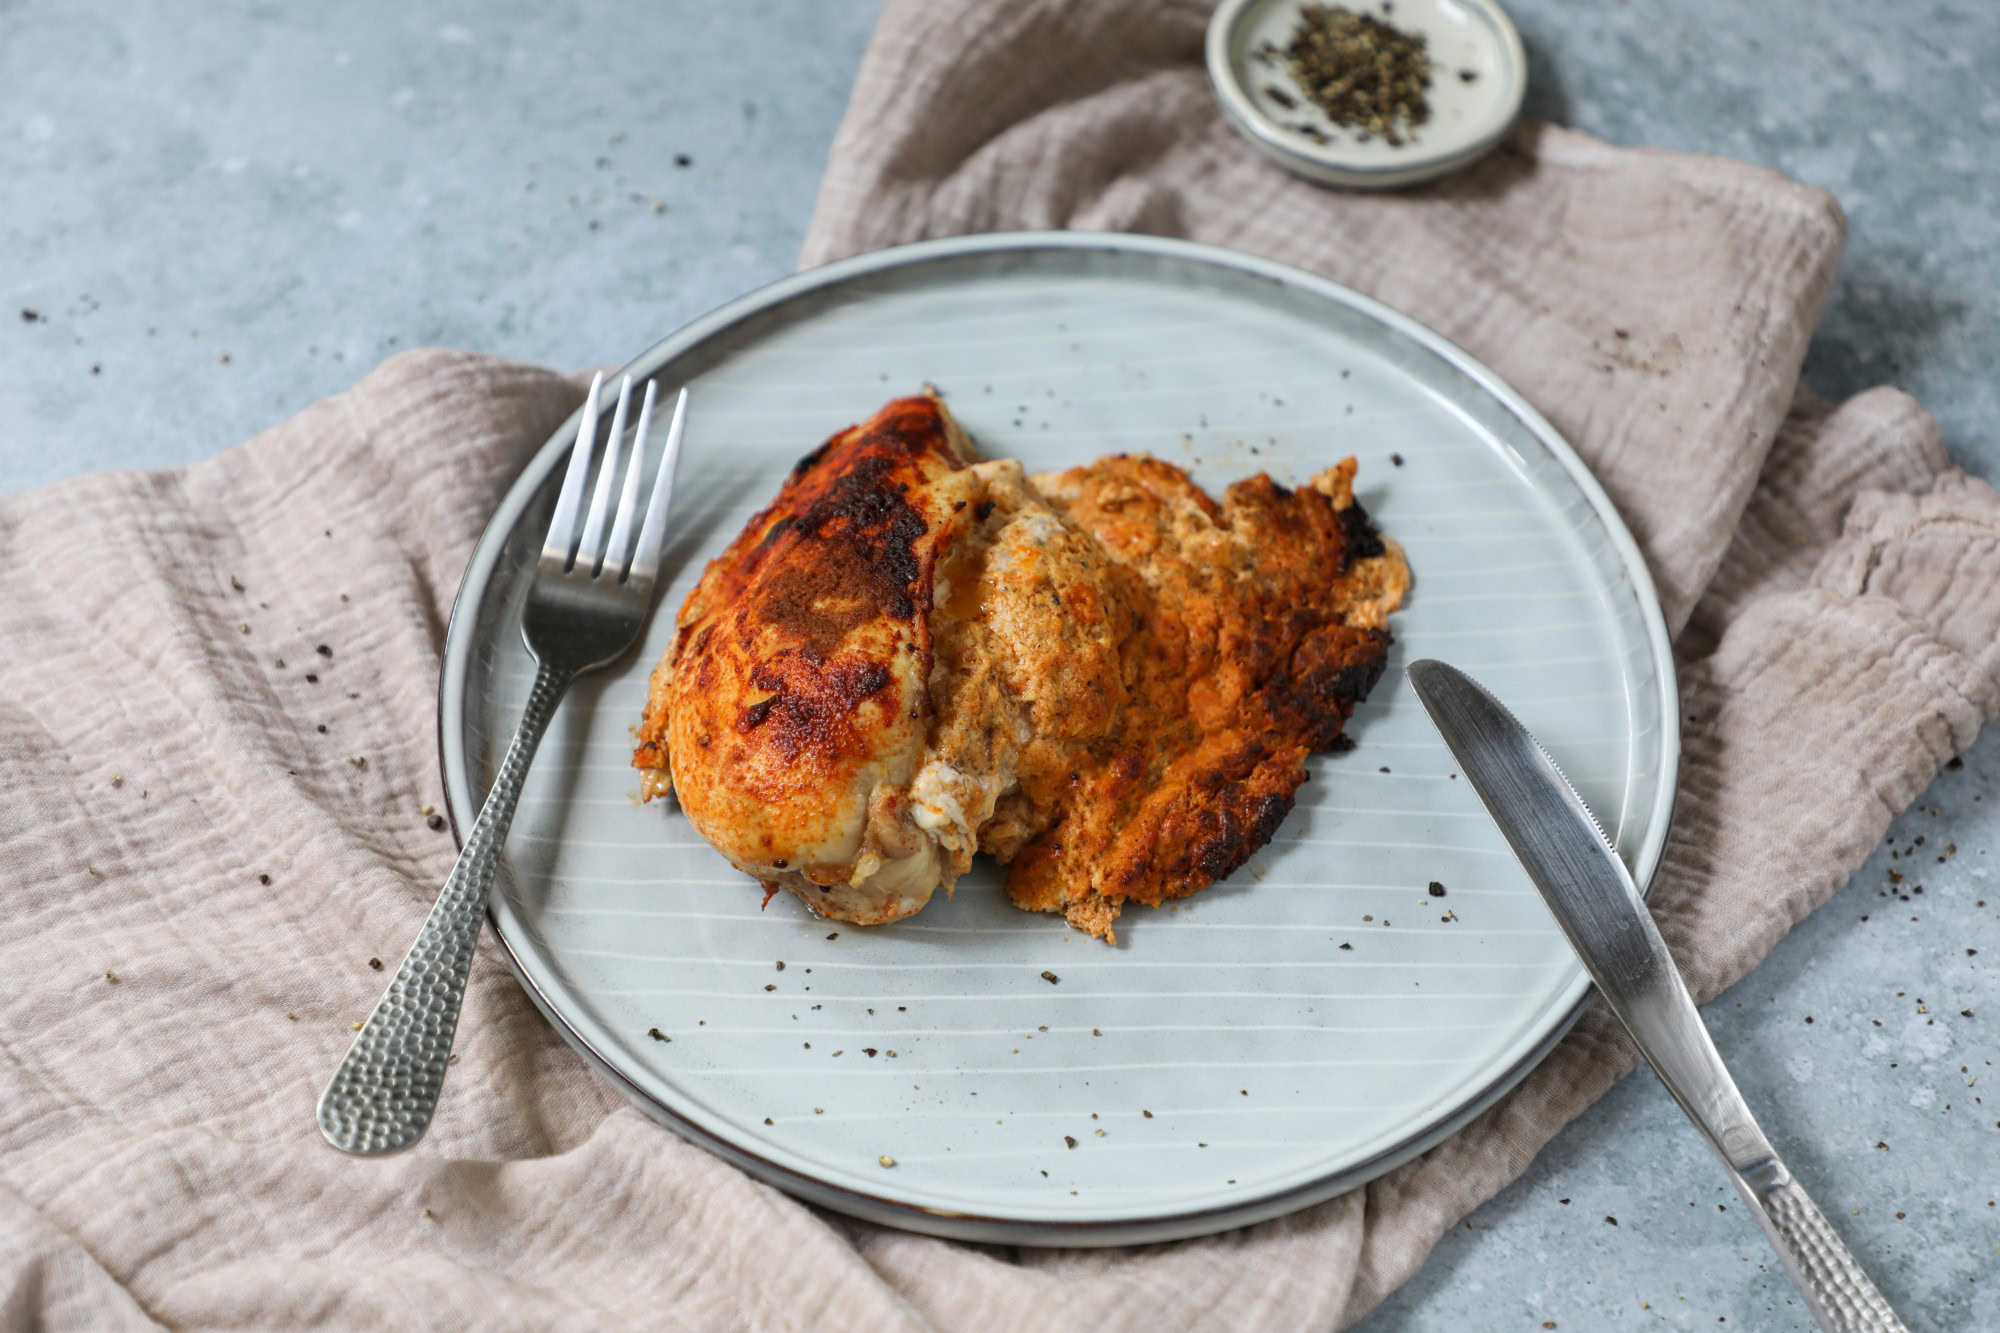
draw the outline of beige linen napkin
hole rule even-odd
[[[423,351],[208,464],[173,472],[99,475],[0,503],[0,1054],[0,1327],[376,1327],[1301,1328],[1351,1323],[1414,1270],[1442,1231],[1504,1184],[1633,1062],[1612,1023],[1595,1011],[1519,1089],[1443,1146],[1362,1190],[1286,1219],[1220,1237],[1123,1252],[1022,1252],[949,1244],[817,1214],[659,1130],[592,1076],[543,1023],[488,948],[476,967],[445,1107],[418,1151],[383,1163],[352,1162],[322,1147],[309,1115],[318,1088],[420,922],[454,852],[421,811],[439,798],[432,708],[443,623],[470,545],[504,484],[579,397],[570,379],[463,354]],[[1609,147],[1560,130],[1529,130],[1477,171],[1427,190],[1383,199],[1332,195],[1283,176],[1238,145],[1211,109],[1198,63],[1203,7],[1136,0],[979,6],[966,0],[899,0],[889,6],[833,157],[807,260],[923,235],[1014,226],[1126,227],[1194,236],[1304,264],[1409,309],[1495,366],[1555,421],[1602,477],[1645,547],[1679,636],[1686,735],[1678,818],[1653,903],[1697,995],[1713,996],[1850,876],[1896,813],[2000,705],[2000,496],[1953,468],[1917,405],[1887,389],[1830,408],[1795,396],[1797,366],[1841,244],[1841,217],[1827,197],[1737,163]]]

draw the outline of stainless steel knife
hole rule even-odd
[[[1632,878],[1581,799],[1525,727],[1491,694],[1459,670],[1431,659],[1410,665],[1410,682],[1476,792],[1527,872],[1606,1000],[1665,1085],[1707,1139],[1823,1330],[1842,1332],[1907,1329],[1784,1164],[1754,1119],[1723,1064]]]

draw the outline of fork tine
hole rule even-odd
[[[630,571],[630,578],[650,580],[656,576],[664,540],[665,522],[671,501],[674,480],[682,444],[689,394],[684,386],[678,394],[656,482],[639,536]]]
[[[578,548],[576,564],[594,578],[601,560],[606,521],[609,510],[611,493],[615,485],[622,449],[632,385],[628,375],[622,380],[599,476]]]
[[[559,560],[567,564],[576,532],[576,523],[595,448],[596,427],[599,415],[599,394],[604,375],[600,371],[593,379],[584,407],[583,413],[543,550],[543,558]]]
[[[625,576],[645,458],[645,453],[656,396],[657,382],[648,379],[632,444],[632,450],[616,515],[608,541],[602,569],[621,579]]]

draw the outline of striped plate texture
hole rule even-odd
[[[922,243],[811,271],[727,306],[661,343],[631,368],[693,391],[662,604],[637,654],[578,686],[543,745],[512,834],[492,917],[521,980],[568,1039],[662,1122],[793,1193],[850,1213],[934,1233],[1015,1243],[1110,1244],[1192,1235],[1278,1214],[1367,1180],[1433,1143],[1519,1080],[1575,1017],[1587,980],[1403,681],[1404,663],[1428,655],[1452,661],[1498,692],[1542,738],[1646,883],[1665,838],[1678,743],[1671,666],[1658,606],[1632,541],[1570,449],[1520,398],[1449,343],[1379,304],[1298,271],[1203,246],[1133,237],[1029,234]],[[926,383],[937,386],[985,452],[1044,470],[1141,449],[1187,466],[1212,490],[1258,469],[1295,482],[1351,452],[1364,504],[1405,547],[1416,577],[1387,673],[1350,728],[1356,749],[1320,760],[1273,844],[1230,879],[1176,909],[1127,911],[1115,949],[1008,905],[990,866],[905,925],[871,930],[823,922],[786,895],[770,901],[701,841],[670,803],[639,806],[628,754],[650,667],[692,582],[804,453],[834,431]],[[575,422],[552,439],[509,494],[475,554],[450,630],[440,706],[443,764],[453,820],[467,827],[519,714],[533,670],[518,633],[519,607]]]

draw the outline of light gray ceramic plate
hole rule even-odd
[[[492,919],[523,984],[566,1037],[656,1118],[755,1174],[811,1201],[877,1221],[957,1237],[1031,1244],[1111,1244],[1189,1236],[1269,1217],[1352,1188],[1429,1146],[1512,1086],[1566,1030],[1587,989],[1580,968],[1404,684],[1403,663],[1432,655],[1465,667],[1514,706],[1576,781],[1644,885],[1667,833],[1678,740],[1663,620],[1635,547],[1596,484],[1546,422],[1490,373],[1436,335],[1379,304],[1297,270],[1190,243],[1107,235],[1029,233],[925,243],[850,260],[782,281],[699,320],[637,359],[631,371],[693,389],[663,600],[639,652],[575,688],[543,746],[515,824]],[[1321,759],[1274,843],[1234,876],[1175,910],[1129,910],[1116,949],[1009,906],[990,867],[904,925],[872,930],[829,924],[734,872],[667,803],[640,807],[627,756],[648,673],[691,582],[806,450],[926,382],[938,386],[984,450],[1042,470],[1136,449],[1186,464],[1210,488],[1263,468],[1294,482],[1351,452],[1365,505],[1406,548],[1416,579],[1387,675],[1353,721],[1354,751]],[[467,827],[514,726],[531,675],[517,613],[575,422],[549,441],[503,502],[472,559],[451,624],[441,689],[441,751],[452,818]]]

